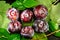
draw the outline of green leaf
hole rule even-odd
[[[60,3],[56,4],[58,5],[52,5],[52,7],[50,15],[50,19],[55,22],[59,24],[60,22]]]
[[[2,38],[4,37],[0,38],[0,40],[9,40],[6,38]]]
[[[6,29],[0,28],[0,39],[2,36],[6,37],[10,36],[9,35],[8,31]]]
[[[1,20],[0,24],[1,22],[0,26],[3,28],[7,29],[7,26],[10,21],[8,19],[6,15],[7,10],[12,7],[11,6],[11,5],[8,4],[4,1],[0,1],[0,13],[1,17],[0,15],[1,19]]]
[[[60,28],[58,24],[59,23],[57,23],[53,21],[49,21],[48,24],[49,22],[49,28],[50,30],[48,31],[53,32],[57,30],[60,30],[59,28]],[[60,37],[60,32],[56,32],[54,35],[58,37]]]
[[[31,40],[48,40],[45,34],[43,33],[35,33],[35,34]]]
[[[4,21],[1,27],[2,28],[7,29],[8,27],[8,25],[10,21],[7,17],[6,15],[4,18]]]
[[[12,6],[18,9],[19,10],[24,10],[25,8],[23,5],[20,1],[15,1],[16,2],[12,3]]]
[[[11,40],[20,40],[21,38],[20,39],[20,34],[11,34],[8,39]]]
[[[0,16],[0,28],[2,24],[3,23],[3,19],[1,15]]]
[[[50,21],[48,22],[50,31],[54,31],[53,32],[59,29],[58,24],[57,23],[53,21]]]
[[[22,5],[22,3],[18,1],[14,1],[16,2],[12,3],[12,6],[15,7],[20,7],[18,6]]]
[[[18,1],[23,2],[25,0],[15,0]]]
[[[56,4],[58,5],[52,5],[51,12],[50,13],[50,17],[51,21],[49,23],[50,29],[51,31],[55,31],[59,29],[60,29],[59,24],[60,26],[60,3]],[[55,36],[60,37],[60,32],[58,32],[54,34]]]
[[[21,2],[17,1],[13,3],[12,2],[12,6],[18,9],[19,10],[24,10],[25,8]]]
[[[13,4],[12,2],[12,6],[18,9],[19,10],[25,10],[23,9],[34,7],[38,5],[38,4],[39,3],[34,0],[16,0]]]
[[[30,40],[30,38],[26,38],[22,36],[21,39],[22,40]]]
[[[38,2],[34,0],[25,0],[23,3],[23,5],[27,8],[29,8],[34,7],[38,5]]]
[[[9,9],[7,8],[11,8],[11,5],[8,4],[4,1],[0,1],[0,12],[5,12],[1,14],[2,15],[6,14],[6,11]]]

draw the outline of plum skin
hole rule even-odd
[[[43,20],[35,20],[34,24],[33,22],[33,27],[36,33],[37,32],[47,32],[49,30],[49,26],[47,22]]]
[[[25,37],[32,37],[34,34],[34,29],[30,26],[25,26],[27,27],[23,27],[21,31],[21,35]]]
[[[48,10],[45,6],[41,5],[36,6],[33,10],[34,14],[37,19],[43,19],[47,16],[48,12]]]
[[[19,33],[21,31],[22,25],[19,21],[13,21],[15,22],[10,22],[8,26],[8,31],[11,33]]]
[[[19,18],[19,14],[18,10],[14,8],[10,8],[7,12],[7,17],[12,21],[14,21],[18,19]]]
[[[25,22],[29,22],[31,19],[32,21],[33,13],[31,10],[27,9],[23,11],[20,16],[21,21]]]

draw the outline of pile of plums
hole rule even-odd
[[[24,10],[21,14],[17,9],[13,8],[10,8],[7,12],[7,16],[11,21],[8,26],[8,31],[11,33],[15,33],[19,32],[22,36],[33,37],[35,31],[36,32],[47,32],[49,29],[48,23],[45,21],[45,17],[47,16],[48,11],[46,7],[42,5],[40,5],[36,6],[34,9],[33,7],[33,11],[29,9]],[[29,22],[33,19],[35,18],[35,20],[33,21],[35,21],[32,26],[33,27],[29,26],[22,27],[22,23],[20,22],[26,22],[24,23]],[[21,21],[18,21],[19,18]]]

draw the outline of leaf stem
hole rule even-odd
[[[59,4],[59,0],[56,0],[54,3],[55,6],[58,2]]]
[[[8,37],[2,36],[0,38],[6,38]]]
[[[53,32],[45,36],[49,36],[55,33],[60,31],[60,30],[57,30]]]

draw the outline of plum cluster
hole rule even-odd
[[[29,9],[24,10],[21,14],[17,9],[13,8],[10,8],[7,12],[7,16],[11,21],[8,26],[8,31],[11,33],[15,33],[19,32],[22,36],[32,37],[34,35],[34,31],[39,32],[46,32],[50,29],[47,27],[49,27],[47,22],[44,20],[47,15],[48,11],[46,7],[42,5],[40,5],[36,6],[34,9],[33,7],[33,11]],[[34,21],[33,26],[32,24],[32,28],[31,26],[22,27],[22,23],[19,21],[17,20],[19,19],[23,22],[29,22],[33,19],[36,18]]]

